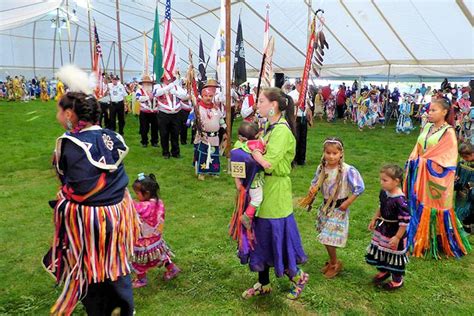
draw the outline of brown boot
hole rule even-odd
[[[329,262],[325,262],[325,264],[320,270],[324,275],[328,270],[330,265]]]
[[[330,264],[328,269],[324,275],[326,278],[331,279],[338,275],[340,271],[342,271],[343,266],[341,261],[337,261],[335,265]]]

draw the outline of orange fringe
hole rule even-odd
[[[52,257],[54,262],[58,261],[64,267],[63,275],[59,275],[60,267],[54,264],[49,270],[55,276],[58,283],[64,283],[62,293],[50,311],[52,315],[70,315],[79,301],[85,296],[88,284],[102,282],[108,279],[115,281],[121,276],[125,276],[131,272],[130,259],[133,253],[133,245],[139,234],[139,221],[128,190],[127,190],[122,201],[118,204],[105,207],[84,206],[67,201],[60,192],[57,206],[62,208],[61,212],[55,209],[55,222],[56,228],[53,243],[53,250]],[[107,220],[112,228],[108,246],[106,248],[106,230]],[[59,236],[59,228],[63,222],[66,229],[65,235]],[[62,247],[67,246],[63,256],[56,252],[58,247]]]
[[[243,226],[241,221],[241,217],[245,211],[246,188],[242,187],[237,193],[234,213],[232,215],[229,227],[229,234],[234,241],[235,239],[238,243],[239,249],[241,249],[241,241],[240,237],[242,232]],[[250,230],[246,230],[246,234],[248,239],[250,248],[254,250],[254,238],[253,234]]]
[[[444,210],[435,210],[436,214],[436,231],[430,231],[431,214],[432,210],[428,208],[423,208],[420,220],[414,240],[415,240],[412,255],[415,257],[423,257],[426,251],[430,250],[431,246],[431,239],[438,240],[438,235],[441,244],[441,248],[447,257],[454,257],[455,255],[450,247],[448,235],[446,234],[447,228],[445,227],[444,216]],[[467,254],[466,248],[456,227],[452,227],[456,241],[463,254]],[[456,225],[456,219],[453,209],[449,209],[449,215],[452,225]],[[438,254],[437,256],[438,260],[440,257]],[[438,251],[434,251],[433,255]]]

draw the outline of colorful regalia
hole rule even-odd
[[[324,101],[321,93],[317,93],[314,100],[314,115],[315,117],[318,116],[322,118],[322,117],[324,113]]]
[[[333,95],[331,94],[327,100],[325,102],[326,111],[327,119],[328,122],[331,122],[335,120],[336,105],[335,100]]]
[[[54,164],[61,182],[61,189],[57,195],[57,200],[49,203],[54,206],[54,221],[55,229],[52,246],[42,260],[46,269],[55,279],[58,284],[64,285],[60,296],[51,310],[51,314],[71,314],[79,301],[86,297],[91,285],[98,287],[103,282],[108,282],[111,290],[115,281],[121,280],[131,272],[130,259],[133,253],[134,242],[138,233],[138,221],[133,203],[127,188],[128,180],[122,162],[129,150],[120,135],[95,125],[77,132],[67,132],[57,139],[54,160]],[[133,298],[130,296],[124,299],[130,303],[129,307],[133,308]]]
[[[344,163],[342,167],[342,182],[336,202],[333,207],[325,208],[326,201],[330,199],[337,187],[336,181],[339,170],[338,168],[325,170],[326,177],[320,189],[324,198],[324,201],[319,210],[316,225],[319,240],[322,244],[337,247],[345,247],[348,238],[349,224],[349,219],[350,209],[344,211],[339,210],[339,206],[348,198],[350,194],[359,196],[364,192],[365,186],[362,177],[356,168],[348,164]],[[312,181],[312,186],[315,186],[321,174],[321,169],[319,166]]]
[[[407,252],[407,236],[406,232],[400,240],[396,249],[392,249],[389,243],[391,238],[397,234],[400,226],[408,226],[410,219],[410,215],[407,202],[404,194],[392,196],[387,191],[381,191],[379,195],[380,205],[380,211],[381,217],[377,219],[372,239],[370,244],[367,249],[366,260],[367,263],[385,271],[398,274],[404,274],[405,270],[405,266],[408,261]]]
[[[369,97],[365,99],[364,99],[360,105],[359,107],[360,111],[360,114],[358,124],[358,128],[362,128],[367,125],[370,128],[378,122],[379,116],[379,103],[374,100],[373,100]]]
[[[49,98],[46,79],[44,78],[42,78],[40,82],[40,98],[42,102],[50,101],[49,100]]]
[[[197,132],[194,142],[194,163],[196,174],[203,174],[218,175],[220,172],[219,145],[219,129],[225,125],[224,117],[223,113],[212,104],[206,104],[201,100],[199,100],[198,105],[201,128],[202,130]]]
[[[461,257],[471,249],[461,225],[454,212],[453,205],[453,197],[454,181],[457,158],[457,142],[455,132],[447,123],[429,137],[427,136],[433,124],[428,122],[422,131],[406,165],[406,178],[404,182],[404,192],[408,199],[411,215],[411,219],[408,231],[408,243],[411,253],[417,257],[428,255],[437,259],[441,257],[439,253],[440,249],[447,256]]]
[[[467,229],[472,231],[470,226],[474,223],[474,162],[459,161],[456,171],[455,190],[456,194],[455,199],[455,212],[457,216],[463,223]]]
[[[414,129],[412,121],[410,116],[412,111],[412,108],[410,102],[406,101],[399,105],[399,115],[398,120],[396,126],[396,132],[399,133],[403,133],[410,134],[410,132]]]
[[[241,190],[237,192],[236,204],[230,225],[229,233],[233,239],[238,241],[238,256],[243,264],[248,263],[250,249],[253,249],[254,239],[252,230],[247,230],[241,222],[241,218],[251,201],[251,195],[250,191],[258,189],[262,190],[263,182],[263,169],[253,158],[251,152],[252,143],[257,141],[250,141],[243,143],[238,140],[230,154],[231,160],[231,171],[234,175],[241,176],[242,185]],[[251,142],[250,146],[247,142]]]
[[[150,269],[154,267],[160,267],[168,263],[171,263],[171,258],[173,254],[162,237],[165,217],[165,208],[162,200],[152,199],[148,201],[134,202],[135,207],[140,219],[140,236],[134,245],[133,268],[137,274],[144,274]]]
[[[65,92],[65,88],[63,83],[59,80],[58,79],[56,86],[56,94],[54,99],[56,100],[56,101],[61,99]]]
[[[19,77],[15,77],[12,82],[12,86],[13,96],[16,101],[18,101],[22,98],[23,94],[22,84],[21,83],[20,79],[17,78]]]

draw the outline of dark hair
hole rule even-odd
[[[393,164],[386,164],[388,165],[384,165],[380,170],[380,174],[381,173],[385,174],[391,178],[391,179],[396,180],[398,179],[402,184],[403,180],[403,169],[397,165]]]
[[[154,174],[145,175],[141,174],[138,179],[134,181],[133,185],[133,189],[140,192],[144,195],[149,193],[149,198],[152,198],[159,199],[159,192],[160,188],[158,183]]]
[[[440,105],[443,109],[447,110],[447,114],[445,116],[445,121],[449,123],[447,124],[453,125],[454,121],[454,118],[451,117],[451,106],[449,100],[448,100],[444,98],[436,98],[430,103],[432,104],[436,104]]]
[[[293,101],[292,97],[284,93],[280,88],[271,87],[269,88],[265,88],[261,91],[270,102],[276,101],[278,103],[278,107],[279,111],[285,114],[285,119],[286,119],[290,129],[296,138],[295,121],[295,105]]]
[[[472,154],[473,152],[473,145],[469,142],[464,142],[459,145],[458,151],[461,156],[468,155]]]
[[[95,124],[99,121],[100,109],[97,101],[95,97],[81,92],[68,92],[61,98],[59,102],[59,106],[64,110],[71,109],[77,116],[79,121],[84,121],[90,123]]]
[[[257,135],[259,131],[258,125],[255,123],[251,122],[243,121],[240,126],[238,130],[238,134],[248,140],[255,140]]]

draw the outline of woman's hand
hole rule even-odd
[[[392,249],[397,249],[398,245],[400,241],[400,238],[395,235],[396,236],[394,236],[390,239],[389,244]]]

